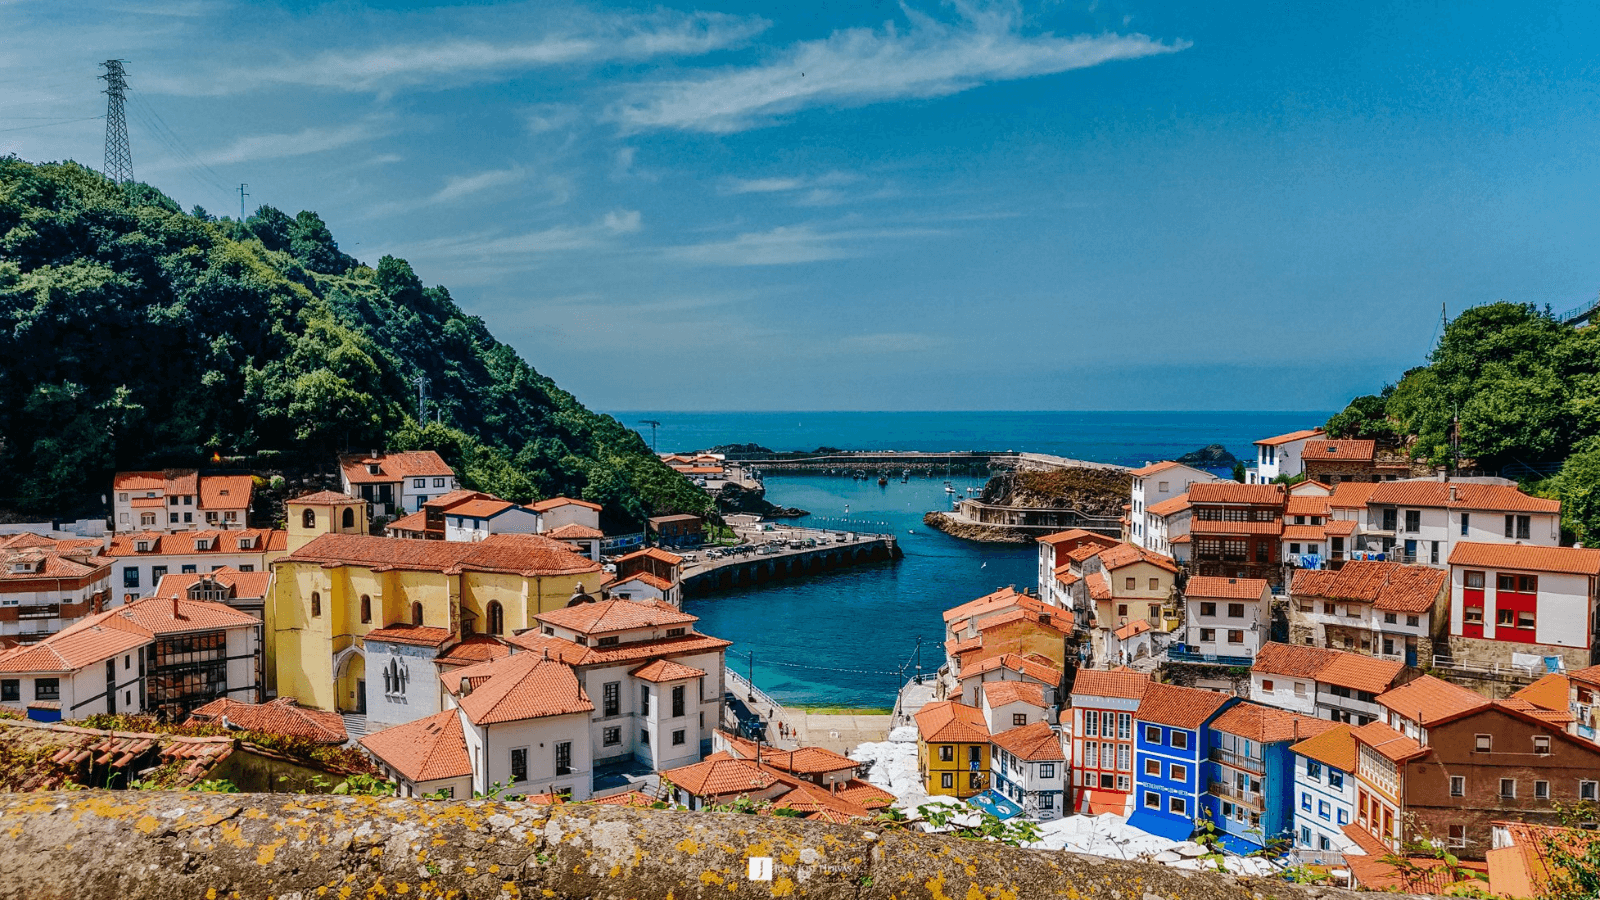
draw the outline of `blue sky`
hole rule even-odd
[[[1590,4],[1177,4],[1153,2],[896,2],[373,5],[266,5],[180,0],[99,4],[0,0],[0,153],[100,164],[103,126],[102,114],[98,62],[127,58],[134,172],[184,203],[236,216],[240,181],[255,204],[320,211],[346,250],[371,263],[386,252],[404,257],[549,375],[597,409],[1330,409],[1423,361],[1441,312],[1500,299],[1573,307],[1596,295],[1600,13]]]

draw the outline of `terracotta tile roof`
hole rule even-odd
[[[245,730],[305,738],[319,743],[341,745],[349,739],[343,719],[338,713],[299,707],[293,698],[282,697],[263,704],[248,703],[228,698],[219,698],[194,710],[187,721],[194,722],[227,722]]]
[[[1183,464],[1173,461],[1161,461],[1148,464],[1140,468],[1134,469],[1129,473],[1136,477],[1146,477],[1170,469],[1180,467],[1187,467]]]
[[[114,622],[90,625],[75,629],[71,633],[61,632],[35,644],[19,646],[0,653],[0,672],[13,673],[54,672],[74,672],[149,644],[152,639],[148,633],[119,627]]]
[[[1494,705],[1500,708],[1519,712],[1529,717],[1564,727],[1575,720],[1569,711],[1549,709],[1539,706],[1525,699],[1515,697],[1493,701]]]
[[[1070,694],[1074,701],[1073,705],[1082,705],[1077,702],[1078,697],[1096,697],[1141,700],[1151,683],[1150,677],[1146,674],[1125,669],[1110,670],[1078,669]]]
[[[1160,517],[1164,517],[1190,509],[1192,505],[1187,492],[1161,502],[1147,506],[1146,512]]]
[[[258,625],[261,621],[250,614],[219,602],[194,600],[183,598],[143,598],[90,618],[118,616],[157,636],[201,630],[211,630]]]
[[[1285,512],[1286,516],[1302,515],[1307,516],[1329,516],[1331,512],[1330,497],[1297,495],[1292,494],[1288,497]]]
[[[385,453],[370,458],[363,454],[346,455],[339,459],[345,478],[352,484],[391,482],[412,477],[454,476],[454,472],[435,451],[406,451]],[[369,473],[367,463],[374,460],[378,462],[381,474],[374,475]]]
[[[1551,673],[1514,693],[1512,697],[1526,701],[1537,707],[1544,709],[1565,712],[1569,711],[1570,680],[1567,676],[1559,673]]]
[[[1174,545],[1183,544],[1187,544],[1192,542],[1192,538],[1190,534],[1186,533],[1171,539],[1169,543]]]
[[[247,509],[251,503],[254,487],[253,477],[246,475],[223,476],[219,475],[200,477],[198,503],[200,509]]]
[[[863,780],[853,778],[835,787],[837,796],[871,810],[877,810],[889,807],[897,799],[894,795]]]
[[[360,535],[324,534],[274,563],[304,562],[328,565],[349,565],[366,567],[379,571],[433,571],[447,574],[474,571],[521,575],[525,577],[596,573],[603,571],[601,565],[577,553],[565,544],[532,534],[496,534],[477,542],[428,541]]]
[[[1298,541],[1320,541],[1326,539],[1326,532],[1324,526],[1316,525],[1299,525],[1287,524],[1283,526],[1282,535],[1283,540]]]
[[[614,590],[631,582],[638,582],[661,592],[665,593],[671,590],[673,586],[672,582],[647,572],[638,572],[617,581],[609,585],[609,589]]]
[[[1448,560],[1451,565],[1600,576],[1600,548],[1547,547],[1470,542],[1463,542],[1455,545]]]
[[[945,647],[948,655],[952,657],[958,657],[967,652],[981,648],[983,639],[979,636],[961,640],[950,640],[945,642]]]
[[[1356,509],[1365,509],[1373,493],[1379,487],[1380,482],[1352,482],[1346,481],[1334,486],[1333,491],[1329,498],[1329,505],[1333,508]]]
[[[164,491],[166,480],[162,472],[158,471],[136,471],[134,472],[119,472],[114,476],[113,485],[115,491]]]
[[[1385,859],[1390,850],[1384,847],[1378,854],[1346,854],[1345,861],[1355,879],[1364,891],[1397,892],[1412,894],[1447,895],[1451,886],[1465,880],[1480,884],[1475,879],[1458,877],[1445,861],[1434,857],[1409,857],[1410,867],[1405,873]],[[1354,826],[1344,826],[1347,833]]]
[[[1152,629],[1152,625],[1147,619],[1139,618],[1131,621],[1115,630],[1114,635],[1120,641],[1125,641],[1129,639]]]
[[[1360,654],[1341,651],[1316,677],[1319,682],[1375,694],[1381,693],[1393,686],[1406,668],[1401,661],[1380,659]]]
[[[134,498],[130,501],[130,505],[134,508],[156,508],[163,507],[167,504],[164,495],[160,497],[138,497]]]
[[[459,713],[454,709],[449,709],[428,717],[366,735],[359,742],[368,752],[415,783],[469,776],[473,773]]]
[[[423,510],[433,510],[437,512],[446,511],[455,506],[476,499],[499,500],[495,495],[466,489],[457,489],[429,499],[422,504]]]
[[[603,538],[604,534],[600,530],[577,523],[569,523],[544,533],[546,537],[556,540],[589,539]]]
[[[618,564],[636,559],[645,558],[654,559],[673,566],[681,565],[685,561],[683,557],[657,547],[649,547],[625,555],[614,561]]]
[[[360,499],[337,491],[326,490],[310,493],[287,500],[291,504],[325,506],[364,502]]]
[[[1018,608],[985,619],[977,625],[977,630],[981,633],[1020,621],[1029,622],[1041,628],[1064,634],[1071,630],[1070,613],[1064,624],[1060,618],[1068,611],[1062,610],[1051,612],[1036,612],[1026,609]]]
[[[114,534],[104,555],[115,558],[160,555],[173,555],[259,553],[285,550],[287,543],[287,531],[248,528],[244,529],[189,531],[171,533],[149,532]],[[139,542],[148,542],[150,549],[142,552],[137,549]],[[207,549],[197,549],[197,542],[203,540],[209,543]],[[247,541],[252,545],[247,548],[240,548],[241,541]]]
[[[1070,571],[1070,565],[1058,567],[1054,572],[1056,581],[1061,584],[1069,587],[1081,580],[1081,576],[1075,574]]]
[[[1147,563],[1176,574],[1178,570],[1176,563],[1167,556],[1129,544],[1121,544],[1114,547],[1108,548],[1099,554],[1102,566],[1107,570],[1113,570],[1141,562]]]
[[[24,583],[34,580],[72,579],[77,580],[99,580],[109,576],[111,561],[100,551],[82,546],[80,542],[58,541],[46,546],[29,542],[27,546],[0,549],[0,583]],[[18,563],[29,563],[27,572],[15,572],[13,566]]]
[[[455,644],[434,660],[438,666],[464,666],[501,659],[511,654],[510,646],[499,638],[487,635],[475,635],[463,639]]]
[[[1070,529],[1065,531],[1049,534],[1038,538],[1036,542],[1054,545],[1062,543],[1077,541],[1086,541],[1108,546],[1119,542],[1115,538],[1081,529]]]
[[[236,739],[230,736],[186,737],[164,734],[89,729],[57,723],[47,723],[18,719],[0,719],[0,740],[12,756],[36,758],[43,763],[23,775],[20,791],[37,791],[57,789],[67,781],[82,779],[91,767],[103,773],[108,768],[132,777],[152,765],[172,764],[178,772],[168,786],[178,791],[200,781],[233,753]]]
[[[1039,721],[1024,726],[1016,727],[992,736],[990,741],[1020,759],[1031,762],[1061,761],[1065,759],[1059,734],[1045,722]]]
[[[1468,689],[1429,675],[1424,675],[1408,683],[1382,693],[1377,698],[1380,705],[1404,717],[1428,726],[1486,707],[1489,703],[1488,699]]]
[[[1006,653],[986,658],[969,667],[964,664],[962,670],[962,680],[1002,668],[1015,671],[1054,687],[1059,684],[1062,676],[1061,669],[1012,653]]]
[[[441,647],[454,637],[453,631],[443,628],[398,623],[367,632],[363,639],[367,642],[380,642],[422,646]]]
[[[598,512],[602,511],[602,505],[587,501],[564,497],[556,497],[530,504],[528,507],[538,512],[543,512],[567,505],[577,505]]]
[[[630,672],[633,677],[654,683],[665,683],[699,677],[707,674],[704,670],[692,667],[667,659],[658,659]]]
[[[1323,526],[1327,534],[1331,535],[1346,536],[1352,535],[1357,531],[1358,524],[1355,520],[1330,520]]]
[[[523,509],[508,501],[481,498],[468,500],[443,510],[447,516],[479,518],[491,518],[512,508]]]
[[[1147,685],[1135,716],[1135,720],[1192,730],[1197,729],[1209,718],[1232,699],[1232,695],[1219,692],[1156,682],[1152,681]]]
[[[231,567],[225,567],[206,573],[170,573],[162,577],[151,596],[158,597],[187,597],[188,591],[207,578],[233,589],[234,598],[253,599],[264,598],[271,585],[272,573],[264,571],[241,572]]]
[[[1353,560],[1348,562],[1323,585],[1320,578],[1308,583],[1320,585],[1320,591],[1302,590],[1299,578],[1295,581],[1295,594],[1374,603],[1380,609],[1413,613],[1429,611],[1447,583],[1448,575],[1443,570],[1425,566],[1404,565],[1393,562]]]
[[[1195,576],[1188,579],[1184,589],[1185,598],[1228,599],[1259,600],[1268,590],[1268,584],[1264,579],[1242,578],[1230,578],[1218,576]]]
[[[1560,501],[1530,496],[1513,485],[1481,484],[1424,480],[1420,481],[1397,481],[1377,483],[1369,498],[1369,504],[1417,507],[1437,507],[1500,512],[1560,513]]]
[[[822,747],[802,747],[792,750],[781,750],[770,747],[760,748],[760,759],[762,764],[784,772],[801,775],[814,775],[856,769],[863,764]],[[758,748],[754,742],[724,733],[730,742],[732,756],[747,759],[755,759]]]
[[[1068,551],[1065,555],[1071,561],[1080,564],[1099,555],[1108,545],[1085,544]]]
[[[1323,429],[1319,427],[1284,434],[1255,441],[1254,444],[1259,445],[1276,446],[1304,439],[1311,438],[1324,433]]]
[[[1341,831],[1358,847],[1370,856],[1383,856],[1391,851],[1384,843],[1371,833],[1361,828],[1355,822],[1341,827]]]
[[[166,482],[166,492],[170,494],[189,495],[196,495],[198,491],[198,483],[199,479],[198,470],[192,469],[170,469],[163,472]]]
[[[1253,672],[1291,677],[1301,677],[1313,679],[1334,660],[1339,651],[1302,645],[1268,642],[1260,648],[1251,667]]]
[[[1339,576],[1339,572],[1331,570],[1317,570],[1301,569],[1294,573],[1290,591],[1291,595],[1298,597],[1327,597],[1329,588]],[[1346,563],[1346,567],[1354,565],[1354,561]]]
[[[1375,440],[1313,440],[1307,442],[1301,456],[1304,462],[1323,461],[1351,461],[1372,462],[1375,452]]]
[[[471,721],[479,726],[594,711],[594,707],[584,692],[572,668],[560,660],[530,653],[517,653],[501,659],[466,667],[441,675],[441,680]],[[462,681],[475,685],[465,697],[460,695]]]
[[[605,600],[539,613],[534,617],[540,622],[572,630],[586,635],[614,632],[634,629],[688,625],[698,621],[697,617],[682,612],[669,605],[656,601],[646,603],[627,600]]]
[[[1198,534],[1245,535],[1258,534],[1275,535],[1281,533],[1283,526],[1282,520],[1260,522],[1214,521],[1199,519],[1193,519],[1190,524],[1191,533]]]
[[[987,743],[991,738],[984,719],[980,710],[954,701],[937,701],[926,705],[915,715],[920,737],[924,743]]]
[[[391,521],[385,526],[385,530],[390,533],[405,532],[417,533],[426,531],[427,511],[419,511]]]
[[[1490,824],[1497,830],[1503,829],[1510,843],[1505,847],[1492,849],[1486,854],[1489,871],[1490,890],[1496,894],[1508,897],[1542,897],[1559,893],[1549,890],[1552,873],[1563,866],[1567,867],[1570,878],[1571,861],[1593,859],[1600,837],[1594,832],[1579,828],[1531,824],[1518,821],[1495,821]]]
[[[1037,598],[1018,592],[1013,588],[1001,588],[994,592],[945,611],[943,617],[946,623],[1004,609],[1014,606],[1038,612],[1045,608],[1045,604]]]
[[[1376,720],[1351,730],[1351,734],[1360,743],[1366,745],[1393,762],[1402,763],[1410,759],[1428,754],[1428,750],[1415,740],[1397,731],[1381,721]]]
[[[1113,594],[1104,571],[1095,571],[1086,576],[1087,587],[1090,598],[1097,601],[1111,599]]]
[[[1042,709],[1046,706],[1044,699],[1044,685],[1029,681],[1000,681],[984,683],[983,688],[983,696],[991,709],[1019,702]]]
[[[1298,741],[1320,734],[1337,724],[1329,721],[1276,709],[1247,701],[1233,706],[1212,721],[1211,728],[1250,739],[1263,744],[1289,740]]]
[[[632,641],[604,647],[584,647],[568,641],[530,631],[507,639],[510,643],[522,649],[538,653],[548,650],[552,655],[574,666],[596,666],[645,660],[658,656],[683,655],[720,650],[730,646],[732,642],[692,632],[687,635],[648,641]]]
[[[652,808],[658,801],[655,797],[637,790],[630,790],[625,792],[587,801],[599,805],[624,806],[638,808]]]
[[[1349,725],[1340,723],[1316,736],[1291,745],[1291,751],[1347,773],[1355,773],[1357,758],[1357,746]]]
[[[766,771],[753,760],[734,758],[724,753],[710,756],[700,762],[662,772],[661,777],[696,797],[710,798],[758,792],[783,782],[777,774]]]

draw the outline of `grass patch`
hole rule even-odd
[[[801,705],[793,708],[802,710],[810,714],[821,715],[891,715],[893,711],[892,707],[875,707],[855,708],[832,706],[813,706]]]

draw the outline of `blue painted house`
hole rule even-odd
[[[1135,716],[1135,805],[1129,824],[1151,834],[1179,841],[1187,840],[1193,833],[1207,786],[1202,774],[1205,767],[1206,726],[1238,700],[1231,694],[1159,683],[1148,684]]]
[[[1294,822],[1295,782],[1295,755],[1289,748],[1297,742],[1321,734],[1337,723],[1242,701],[1213,719],[1207,731],[1207,791],[1202,800],[1227,849],[1242,854],[1263,850],[1273,840],[1291,841]]]

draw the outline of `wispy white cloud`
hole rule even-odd
[[[518,183],[525,178],[525,171],[518,165],[508,169],[487,171],[467,176],[455,176],[448,178],[445,186],[430,197],[430,202],[437,203],[451,202],[483,191]]]
[[[200,159],[208,165],[220,165],[314,154],[366,141],[387,133],[387,126],[376,118],[334,127],[311,127],[292,133],[280,133],[253,135],[236,139],[231,145],[219,150],[200,153]]]
[[[767,231],[743,233],[729,239],[668,248],[667,257],[694,264],[733,267],[797,264],[854,258],[867,255],[869,241],[932,236],[942,233],[934,229],[911,228],[890,229],[852,228],[829,231],[810,224],[778,227]]]
[[[958,21],[944,22],[903,6],[910,27],[902,29],[891,22],[878,30],[859,28],[838,31],[825,39],[797,43],[764,65],[716,69],[698,77],[637,85],[610,113],[626,130],[672,129],[724,133],[769,125],[789,113],[816,106],[854,107],[900,99],[944,96],[994,82],[1027,78],[1182,50],[1190,45],[1186,40],[1165,43],[1140,34],[1108,34],[1059,37],[1052,34],[1026,35],[1021,30],[1021,13],[1012,3],[980,7],[967,3],[957,3]]]
[[[642,227],[642,216],[638,210],[618,210],[607,213],[589,224],[555,226],[507,235],[479,233],[430,240],[402,248],[406,253],[429,258],[443,256],[471,259],[495,258],[497,262],[506,262],[505,258],[516,256],[527,257],[560,252],[595,249],[606,245],[621,236],[639,232]]]
[[[954,342],[949,336],[912,332],[889,332],[883,333],[845,335],[834,342],[837,350],[848,353],[861,351],[899,353],[922,353],[935,352],[950,347]]]

